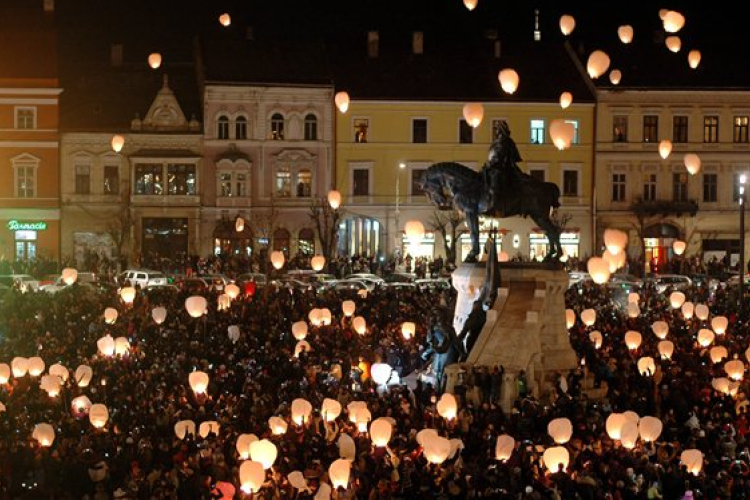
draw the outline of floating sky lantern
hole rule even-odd
[[[148,62],[149,66],[153,69],[157,69],[161,66],[162,62],[162,57],[160,53],[151,53],[148,57]]]
[[[112,137],[111,142],[111,146],[113,151],[117,153],[121,152],[124,146],[125,140],[125,138],[121,135],[117,134]]]
[[[389,364],[385,363],[374,363],[371,368],[371,375],[374,382],[379,385],[382,386],[386,385],[390,379],[392,375],[393,369]]]
[[[638,303],[640,299],[640,298],[637,292],[631,292],[628,294],[628,298],[627,302],[630,303]]]
[[[267,470],[272,467],[278,455],[278,451],[276,445],[267,439],[261,439],[250,444],[250,454],[251,460],[261,463],[264,469]]]
[[[123,356],[128,353],[130,349],[130,345],[129,340],[125,337],[117,337],[115,340],[115,355]]]
[[[593,309],[586,309],[581,312],[580,316],[582,321],[585,325],[589,327],[594,325],[596,321],[596,311]]]
[[[407,237],[412,241],[420,241],[424,238],[425,230],[424,226],[422,222],[418,220],[410,220],[406,222],[404,230]]]
[[[687,170],[691,175],[696,175],[700,170],[701,166],[701,162],[700,158],[697,154],[689,153],[684,156],[684,163]]]
[[[687,449],[682,452],[680,456],[680,460],[681,464],[687,468],[687,471],[696,476],[700,474],[703,464],[703,455],[701,451],[697,449]]]
[[[117,319],[119,314],[117,310],[114,308],[109,307],[105,309],[104,313],[104,317],[105,323],[109,324],[113,324],[115,323]]]
[[[622,78],[622,74],[621,70],[617,69],[613,69],[612,71],[611,69],[609,76],[610,82],[614,85],[618,85],[620,82]]]
[[[134,287],[123,287],[120,291],[120,296],[122,300],[125,304],[132,304],[134,300],[136,295],[136,291]]]
[[[222,26],[227,27],[231,25],[231,17],[228,13],[224,13],[219,16],[219,21]]]
[[[166,308],[160,306],[152,309],[152,317],[155,323],[161,325],[165,321],[167,316],[167,312]]]
[[[234,343],[235,343],[239,340],[240,336],[240,330],[238,325],[231,325],[227,328],[228,338]]]
[[[190,420],[182,420],[177,422],[174,426],[174,430],[175,434],[178,439],[183,440],[187,437],[196,435],[196,425],[194,421]]]
[[[717,316],[712,319],[711,324],[712,328],[717,335],[722,335],[725,333],[728,326],[728,319],[724,316]]]
[[[555,119],[550,122],[549,129],[550,138],[558,150],[564,150],[570,147],[575,136],[575,126],[571,123],[562,119]]]
[[[45,447],[50,447],[54,441],[55,437],[55,433],[54,429],[51,424],[43,423],[38,423],[35,427],[32,433],[32,438],[38,442],[40,446]]]
[[[311,260],[311,266],[314,271],[318,272],[322,270],[325,266],[326,260],[324,256],[320,255],[315,255]]]
[[[200,371],[195,371],[189,374],[188,378],[190,386],[196,394],[204,394],[208,388],[209,382],[209,377],[207,373]]]
[[[698,50],[691,50],[688,55],[688,60],[690,68],[695,69],[699,66],[701,59],[701,52]]]
[[[716,364],[720,362],[728,357],[728,351],[725,347],[721,346],[713,346],[709,352],[712,363]]]
[[[622,446],[627,449],[633,449],[637,442],[639,434],[638,424],[631,421],[627,421],[623,426],[621,430],[620,442]]]
[[[664,30],[669,33],[676,33],[680,31],[684,25],[685,21],[684,16],[680,13],[676,11],[668,10],[662,18]]]
[[[110,357],[114,355],[115,351],[115,340],[111,335],[107,334],[96,341],[99,353],[106,357]]]
[[[677,240],[673,242],[673,250],[676,255],[682,255],[684,252],[686,248],[686,242],[679,240]]]
[[[249,459],[250,455],[250,447],[254,442],[258,441],[258,437],[254,434],[247,434],[245,433],[238,436],[236,443],[236,449],[241,459],[245,460]]]
[[[676,53],[680,51],[681,47],[681,40],[679,36],[668,36],[665,40],[665,44],[670,52]]]
[[[515,446],[515,439],[507,434],[503,434],[497,437],[495,452],[495,459],[504,462],[510,459],[514,450]]]
[[[198,429],[198,433],[202,438],[206,439],[210,434],[214,434],[215,436],[219,435],[220,428],[220,424],[216,421],[205,421],[200,424]]]
[[[24,376],[28,373],[29,366],[29,362],[28,358],[18,356],[13,358],[11,362],[11,367],[12,373],[15,378],[20,378]]]
[[[404,322],[401,329],[402,333],[405,340],[409,340],[415,336],[416,330],[416,324],[413,322]]]
[[[621,413],[613,412],[607,417],[605,424],[606,431],[609,437],[614,440],[618,440],[621,438],[621,434],[623,426],[628,422],[627,418]]]
[[[641,312],[640,309],[639,304],[635,302],[631,302],[627,304],[626,309],[629,318],[637,318],[639,317]]]
[[[312,350],[310,343],[305,340],[299,340],[295,346],[294,355],[295,358],[299,358],[300,355],[304,352],[311,352]]]
[[[194,318],[199,318],[205,314],[207,306],[207,302],[205,298],[201,296],[190,296],[185,301],[185,307],[189,315]]]
[[[668,334],[669,330],[669,326],[667,322],[659,320],[654,322],[651,327],[653,332],[658,338],[662,340],[666,338]]]
[[[370,425],[370,437],[374,446],[379,447],[386,447],[391,438],[393,427],[392,423],[387,419],[382,417],[374,420]]]
[[[727,374],[732,380],[738,381],[743,379],[745,367],[743,362],[741,360],[737,359],[737,355],[735,355],[735,359],[726,363],[725,363],[724,367]]]
[[[33,377],[37,377],[43,373],[45,369],[45,363],[41,357],[36,356],[29,358],[28,363],[28,374]]]
[[[659,153],[662,159],[666,160],[669,156],[672,150],[672,143],[669,139],[665,139],[660,142],[658,148]]]
[[[351,462],[344,459],[338,459],[332,463],[329,468],[329,477],[334,489],[342,488],[345,489],[348,487],[349,479],[351,471]]]
[[[566,109],[571,105],[573,101],[573,97],[571,92],[565,92],[561,93],[559,101],[562,109]]]
[[[456,398],[451,393],[445,392],[441,397],[436,406],[438,414],[447,420],[452,420],[456,417],[458,408]],[[387,376],[390,377],[390,374]]]
[[[238,297],[240,293],[240,289],[236,284],[232,283],[230,283],[230,284],[226,286],[224,290],[225,294],[229,296],[229,298],[233,300]]]
[[[274,435],[284,435],[287,431],[288,425],[286,421],[282,418],[277,416],[273,416],[269,418],[268,424],[269,422],[269,427]]]
[[[244,231],[245,225],[245,220],[241,217],[237,217],[235,221],[235,230],[237,233],[241,233]]]
[[[361,335],[365,335],[367,329],[366,324],[366,320],[361,316],[355,316],[352,323],[355,332]]]
[[[616,255],[623,252],[628,242],[628,234],[618,229],[609,228],[604,231],[603,239],[606,249],[612,254]]]
[[[502,88],[505,92],[512,95],[517,89],[519,84],[519,75],[514,69],[506,68],[499,71],[498,78]]]
[[[76,282],[78,277],[78,273],[76,269],[72,268],[64,268],[61,274],[62,281],[67,285],[71,285]]]
[[[10,365],[6,363],[0,363],[0,385],[7,384],[10,378],[12,373]]]
[[[629,44],[633,41],[634,31],[631,25],[620,25],[617,31],[620,41],[624,44]]]
[[[99,429],[103,428],[106,424],[109,418],[109,411],[106,405],[102,404],[93,404],[89,410],[89,419],[91,423],[94,427]]]
[[[637,366],[639,373],[643,376],[653,376],[656,370],[654,359],[651,357],[642,357],[637,361]]]
[[[71,401],[71,407],[74,412],[78,414],[87,414],[92,404],[89,398],[84,395],[82,395],[75,398]]]
[[[91,367],[87,365],[81,365],[77,367],[74,375],[76,382],[79,387],[87,387],[90,383],[93,376],[93,371]]]
[[[631,330],[627,331],[624,338],[626,346],[631,350],[637,350],[640,346],[642,341],[642,337],[640,333],[636,331]]]
[[[715,334],[711,330],[703,328],[705,329],[700,329],[697,336],[697,340],[699,344],[703,347],[707,347],[713,342],[715,338]]]
[[[610,65],[610,58],[606,53],[600,50],[595,50],[590,55],[587,61],[587,72],[592,79],[596,79],[605,73],[608,69]]]
[[[566,325],[567,329],[568,329],[572,328],[575,324],[576,320],[576,315],[574,310],[570,309],[566,309],[565,313],[566,317]]]
[[[284,266],[285,260],[285,256],[283,251],[273,251],[270,256],[271,262],[273,266],[276,270],[280,270]]]
[[[465,6],[469,11],[473,11],[476,7],[478,3],[478,0],[463,0],[463,2]]]
[[[568,450],[563,446],[554,446],[546,449],[543,454],[543,458],[544,464],[552,473],[556,473],[560,471],[564,471],[568,466],[570,458]]]
[[[610,275],[608,263],[603,258],[597,257],[590,257],[587,263],[588,271],[593,281],[598,284],[605,284],[609,279]]]
[[[329,205],[333,210],[337,210],[340,206],[342,201],[342,197],[339,191],[334,189],[328,192],[327,198]]]
[[[341,414],[342,408],[341,404],[336,400],[328,398],[325,398],[322,403],[321,410],[321,416],[328,422],[332,422],[336,420],[339,416]]]
[[[298,398],[292,401],[291,410],[292,419],[296,425],[300,426],[309,421],[310,416],[312,412],[312,406],[308,400],[302,398]]]
[[[569,15],[561,15],[559,22],[560,29],[563,35],[567,36],[571,34],[575,28],[576,24],[574,16]]]
[[[340,91],[335,94],[334,99],[335,104],[339,111],[344,114],[346,113],[349,107],[350,103],[350,98],[349,94],[345,91]]]
[[[53,375],[43,375],[40,382],[40,388],[46,392],[47,392],[48,396],[53,398],[57,396],[61,389],[62,381],[59,376]]]
[[[242,462],[239,470],[240,486],[243,492],[250,494],[259,491],[265,481],[266,476],[266,472],[261,463],[250,460]]]
[[[356,309],[356,305],[354,301],[350,300],[347,300],[342,302],[342,311],[346,317],[351,317],[354,313]]]
[[[603,340],[602,334],[598,331],[593,331],[589,334],[589,338],[594,345],[595,349],[599,349],[601,347]]]
[[[675,309],[682,307],[685,302],[685,294],[679,291],[675,291],[670,294],[669,299],[671,307]]]
[[[429,463],[440,465],[447,459],[451,451],[451,444],[448,439],[434,434],[430,434],[425,437],[424,440],[423,452],[425,457]]]
[[[657,348],[662,359],[666,360],[670,360],[674,352],[674,346],[673,342],[667,340],[663,340],[658,343]]]
[[[704,321],[708,319],[710,312],[708,307],[704,304],[699,304],[695,306],[695,315],[699,320]]]
[[[556,444],[564,444],[568,442],[572,436],[573,432],[572,422],[566,418],[556,418],[549,422],[548,427],[548,434],[553,439]]]
[[[685,302],[682,304],[681,311],[683,315],[683,316],[686,320],[690,320],[693,316],[695,307],[693,303],[691,302]]]
[[[481,124],[483,119],[484,113],[484,109],[482,103],[468,103],[463,106],[463,116],[465,120],[471,127],[476,128]]]

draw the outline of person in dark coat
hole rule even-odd
[[[460,361],[465,361],[472,349],[486,321],[486,313],[480,300],[476,300],[472,306],[472,310],[465,322],[459,337],[460,344],[464,347],[461,356]]]

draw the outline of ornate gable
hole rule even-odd
[[[168,81],[168,77],[165,73],[162,87],[157,94],[145,118],[141,121],[139,129],[145,131],[149,130],[160,131],[189,131],[191,128],[173,92],[169,87]]]

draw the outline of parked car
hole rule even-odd
[[[332,287],[333,290],[340,291],[355,291],[364,290],[371,291],[376,287],[372,282],[368,283],[362,280],[352,279],[343,279],[337,281]]]
[[[668,289],[675,291],[682,291],[687,289],[692,285],[692,281],[688,276],[673,274],[662,274],[653,276],[651,279],[655,285],[656,289],[659,293],[663,293]]]
[[[167,284],[167,277],[162,272],[148,269],[129,269],[119,275],[118,280],[118,285],[123,286],[127,281],[132,287],[137,285],[143,288],[147,288],[151,286],[166,285]]]
[[[15,285],[22,291],[39,291],[39,282],[32,276],[25,274],[10,274],[8,275],[0,275],[0,284],[4,285],[11,288]]]
[[[228,277],[218,274],[204,274],[196,276],[204,281],[216,290],[222,292],[226,286],[232,281]]]
[[[204,280],[200,278],[196,277],[190,277],[184,279],[181,284],[181,288],[186,291],[193,294],[201,294],[207,292],[210,288],[208,283]]]
[[[415,279],[414,284],[421,290],[439,290],[450,289],[452,285],[450,279],[442,278],[437,278],[435,279]]]
[[[417,275],[413,273],[396,272],[389,275],[384,278],[387,283],[413,283],[417,279]]]
[[[246,273],[238,276],[235,282],[239,285],[243,284],[250,281],[255,282],[257,287],[262,287],[267,285],[268,281],[266,274],[260,273]]]
[[[729,277],[726,281],[726,283],[727,287],[735,287],[739,286],[739,274],[734,274]],[[750,275],[746,274],[744,278],[744,282],[745,286],[750,286]]]
[[[344,279],[364,280],[376,283],[383,283],[386,281],[381,277],[371,273],[353,273],[355,274],[350,274],[344,277]]]
[[[95,291],[98,289],[98,282],[97,275],[92,272],[79,272],[76,282],[73,285],[86,286]],[[39,289],[48,293],[55,293],[67,287],[72,285],[68,285],[63,281],[61,276],[59,276],[53,283],[45,285],[40,285]]]

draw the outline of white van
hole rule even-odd
[[[118,276],[118,285],[123,286],[128,282],[132,287],[137,285],[143,288],[147,288],[155,286],[163,286],[168,284],[167,277],[162,272],[148,269],[131,269],[125,271]]]

